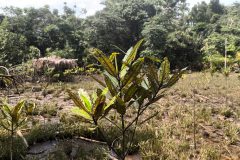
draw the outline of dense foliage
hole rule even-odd
[[[219,0],[211,0],[209,4],[203,2],[196,4],[193,8],[189,8],[185,0],[104,0],[105,8],[94,15],[89,17],[83,18],[76,15],[75,8],[69,8],[65,2],[62,15],[56,9],[52,10],[47,6],[38,9],[32,8],[23,8],[23,9],[12,7],[5,8],[3,13],[0,17],[0,65],[7,65],[9,66],[19,64],[33,58],[42,56],[55,55],[66,58],[77,58],[80,65],[86,64],[92,61],[86,49],[90,47],[96,47],[107,53],[121,50],[125,52],[130,44],[136,43],[139,39],[144,38],[146,42],[141,54],[146,55],[154,55],[160,58],[167,57],[172,63],[172,67],[177,68],[188,66],[192,69],[202,69],[203,66],[209,66],[212,60],[217,60],[212,63],[222,62],[225,50],[227,50],[230,60],[236,61],[237,54],[240,50],[240,25],[239,21],[240,17],[240,4],[236,3],[231,6],[225,6],[219,3]]]
[[[111,150],[117,155],[116,158],[120,160],[124,160],[128,154],[132,154],[130,150],[135,150],[134,140],[136,135],[136,128],[140,126],[140,121],[147,121],[156,116],[156,113],[145,120],[141,117],[151,105],[163,97],[164,91],[174,85],[180,78],[185,70],[182,71],[170,76],[170,64],[167,58],[164,59],[159,69],[150,63],[145,64],[146,57],[139,57],[137,53],[143,41],[141,39],[135,46],[130,48],[125,54],[123,59],[118,64],[117,57],[120,53],[113,52],[110,57],[106,56],[101,50],[95,48],[90,50],[91,52],[104,69],[103,75],[104,77],[104,82],[96,78],[94,78],[102,87],[97,89],[97,91],[90,97],[88,93],[81,89],[78,91],[78,95],[73,93],[71,90],[68,90],[69,95],[74,102],[76,106],[73,110],[75,114],[86,119],[96,126],[96,130],[101,134],[102,138],[106,141],[109,148]],[[111,122],[118,131],[113,136],[118,137],[114,140],[109,140],[110,136],[104,133],[99,122],[104,118]],[[129,121],[128,115],[131,111],[129,110],[134,110],[135,112],[131,113],[132,120]],[[116,113],[119,115],[117,119],[110,119],[111,115],[116,115]],[[112,110],[116,111],[115,113],[111,112]]]

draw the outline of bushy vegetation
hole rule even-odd
[[[73,109],[74,113],[86,119],[96,126],[96,130],[99,132],[111,151],[116,154],[116,158],[122,160],[134,150],[136,152],[136,144],[134,144],[136,130],[138,126],[156,116],[156,114],[151,115],[145,119],[140,118],[149,107],[151,105],[162,98],[165,90],[175,84],[183,74],[183,70],[180,72],[170,76],[170,65],[168,60],[166,57],[162,62],[161,67],[157,70],[154,65],[145,64],[145,57],[138,57],[137,53],[143,41],[141,39],[136,45],[128,50],[120,63],[117,60],[117,56],[120,56],[119,53],[113,52],[109,58],[100,50],[96,49],[92,49],[93,56],[97,59],[104,69],[103,73],[104,77],[104,82],[95,79],[105,89],[98,88],[96,92],[90,97],[87,92],[79,89],[78,95],[74,94],[72,91],[68,90],[69,95],[77,107]],[[119,137],[113,140],[109,140],[109,136],[103,132],[99,124],[99,121],[104,118],[110,121],[118,131],[113,137]],[[108,114],[114,109],[118,115],[114,114],[118,117],[114,120],[108,118],[115,113]],[[130,123],[126,113],[135,109],[136,113],[132,113]],[[108,91],[110,96],[109,100],[106,98]]]
[[[150,56],[151,55],[161,58],[168,57],[171,63],[172,68],[182,68],[187,66],[198,70],[210,65],[210,57],[219,57],[224,54],[225,46],[229,56],[235,60],[240,49],[239,14],[239,3],[235,3],[231,6],[224,6],[217,0],[211,0],[208,4],[204,2],[198,3],[191,10],[187,5],[186,0],[132,0],[128,1],[112,0],[104,1],[105,8],[94,15],[84,18],[76,17],[75,8],[69,8],[66,2],[61,15],[57,10],[52,10],[47,6],[38,9],[32,8],[24,8],[24,9],[12,7],[5,8],[0,20],[0,42],[1,46],[0,53],[0,65],[4,65],[9,66],[19,64],[33,58],[53,55],[65,58],[77,58],[80,65],[87,64],[92,64],[92,60],[87,49],[90,47],[96,47],[108,54],[117,50],[126,52],[128,48],[129,44],[133,44],[143,37],[146,41],[143,54]],[[227,44],[224,43],[227,39]],[[218,63],[218,60],[214,62]]]
[[[104,0],[105,8],[94,15],[84,18],[76,16],[75,8],[69,8],[66,2],[61,14],[56,10],[51,10],[48,5],[41,8],[24,8],[6,7],[0,17],[0,159],[89,159],[105,159],[114,158],[123,160],[135,157],[146,159],[215,159],[240,159],[239,149],[240,145],[240,124],[239,93],[240,76],[230,71],[240,72],[240,13],[240,3],[235,3],[230,6],[221,5],[218,0],[212,0],[208,3],[202,2],[189,9],[185,0]],[[195,70],[203,70],[199,73],[190,73]],[[129,44],[137,44],[129,49]],[[185,66],[190,74],[185,73]],[[221,74],[215,72],[220,70]]]
[[[228,81],[227,103],[226,104],[225,82],[225,78],[222,74],[216,73],[212,75],[209,73],[194,73],[184,75],[175,86],[169,89],[162,98],[149,108],[142,117],[142,121],[157,113],[157,115],[137,128],[134,144],[138,144],[139,150],[143,159],[186,159],[190,158],[201,159],[213,159],[232,158],[239,159],[239,145],[240,135],[239,120],[240,116],[239,103],[239,88],[240,82],[237,74],[229,74]],[[41,154],[41,148],[36,152],[30,153],[19,136],[14,137],[14,146],[13,154],[15,159],[20,159],[28,157],[37,157],[38,155],[55,158],[59,156],[66,160],[70,158],[70,153],[77,149],[77,155],[78,159],[89,159],[106,158],[108,152],[106,145],[98,142],[88,142],[86,145],[86,139],[77,143],[80,137],[83,137],[100,141],[104,141],[97,131],[95,127],[84,119],[73,114],[71,110],[74,105],[66,92],[65,88],[70,88],[75,91],[82,87],[90,96],[96,88],[100,87],[98,83],[90,78],[85,76],[80,79],[77,83],[65,83],[61,82],[50,84],[46,90],[49,93],[45,96],[41,93],[45,89],[40,87],[38,83],[26,84],[25,90],[20,97],[9,97],[9,101],[16,104],[16,98],[20,99],[22,97],[27,100],[26,104],[32,101],[36,102],[36,106],[32,113],[28,115],[28,124],[20,128],[31,149],[42,145],[56,142],[56,150],[49,152],[45,152]],[[9,134],[1,126],[0,131],[0,146],[1,150],[0,154],[3,159],[9,159],[10,139]],[[99,121],[104,132],[110,139],[114,139],[118,129],[109,126],[113,125],[107,120],[103,119]],[[130,120],[132,114],[136,114],[136,111],[129,108],[126,117]],[[196,129],[195,136],[196,150],[194,149],[194,118]],[[110,119],[115,120],[119,119],[115,115],[110,113]],[[103,81],[103,77],[98,76],[99,79]],[[11,94],[16,90],[14,89],[10,91]],[[193,112],[195,107],[195,119]],[[41,88],[38,90],[32,88]]]

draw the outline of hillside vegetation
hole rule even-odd
[[[198,3],[190,9],[185,0],[103,0],[105,8],[91,16],[84,18],[84,8],[81,16],[77,13],[78,5],[71,8],[64,2],[63,12],[46,6],[39,8],[28,8],[6,7],[0,15],[0,160],[50,160],[90,160],[94,159],[129,160],[198,160],[240,160],[240,3],[236,2],[229,6],[221,5],[218,0],[212,0],[208,3],[204,2]]]
[[[146,42],[142,48],[142,54],[149,56],[153,55],[161,58],[168,57],[171,63],[172,68],[180,68],[189,67],[194,70],[198,70],[211,67],[218,69],[224,62],[224,52],[227,51],[227,58],[229,63],[239,65],[240,39],[240,25],[239,21],[240,17],[240,3],[235,3],[230,6],[225,6],[219,3],[219,0],[211,0],[208,4],[204,2],[196,4],[193,8],[189,8],[185,0],[118,0],[104,0],[105,8],[94,15],[85,18],[81,18],[76,14],[76,10],[79,6],[72,8],[68,7],[66,2],[61,15],[57,9],[52,10],[47,6],[38,9],[32,8],[23,8],[10,7],[4,8],[3,12],[0,16],[0,65],[10,66],[20,64],[34,58],[38,58],[44,56],[55,55],[66,58],[78,59],[79,65],[84,66],[92,63],[92,59],[88,52],[88,48],[95,47],[100,49],[105,53],[109,54],[114,51],[121,52],[126,52],[129,47],[140,39],[144,38]]]

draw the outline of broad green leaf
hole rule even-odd
[[[79,97],[75,94],[73,93],[68,89],[67,91],[71,99],[72,99],[76,106],[83,110],[89,114],[91,114],[86,108]]]
[[[145,87],[140,86],[138,90],[136,91],[134,99],[137,101],[138,101],[139,104],[142,104],[144,102],[144,98],[145,99],[151,95],[151,91],[150,93],[149,90],[144,88]]]
[[[107,76],[105,76],[105,81],[108,88],[112,96],[114,96],[118,94],[117,89],[117,87],[115,83],[114,85],[112,80],[111,82],[111,79]]]
[[[122,88],[122,92],[124,96],[127,92],[131,84],[132,85],[136,85],[137,86],[141,84],[144,79],[145,75],[143,74],[138,74],[140,75],[136,75],[138,76],[136,77],[132,80],[130,85],[126,85]]]
[[[145,74],[151,75],[149,76],[153,79],[155,79],[153,80],[157,82],[158,80],[158,73],[156,72],[158,72],[156,67],[154,66],[156,65],[150,64],[147,66],[147,73]]]
[[[94,116],[95,120],[98,120],[99,118],[99,116],[100,118],[102,114],[103,116],[104,110],[105,101],[103,101],[99,103],[95,108],[94,112]]]
[[[97,49],[93,49],[93,54],[94,56],[104,68],[108,73],[114,76],[118,75],[117,74],[116,70],[110,59],[105,55],[104,54],[103,52]]]
[[[114,109],[114,105],[116,102],[118,94],[117,96],[114,96],[107,104],[104,108],[104,116],[106,116],[113,107]]]
[[[130,101],[133,97],[133,96],[138,89],[138,86],[136,84],[132,84],[128,89],[125,94],[124,97],[124,102],[126,102]]]
[[[2,107],[3,108],[0,108],[1,109],[2,109],[7,113],[11,114],[13,112],[11,111],[13,107],[7,104],[3,104]]]
[[[167,58],[165,57],[163,62],[161,63],[161,67],[159,69],[158,74],[159,84],[160,86],[163,85],[164,81],[169,79],[170,71],[170,64]]]
[[[109,89],[107,87],[103,89],[101,95],[102,96],[104,96],[108,93]]]
[[[117,96],[114,96],[107,104],[104,108],[105,113],[107,110],[109,110],[110,107],[115,103]]]
[[[126,53],[122,61],[124,63],[132,52],[133,51],[133,47],[130,47]]]
[[[139,58],[132,66],[128,71],[126,75],[123,77],[122,84],[124,86],[132,82],[139,74],[141,70],[142,66],[144,62],[144,58]]]
[[[90,75],[94,80],[98,82],[101,86],[106,87],[106,85],[101,81],[95,77],[91,75]]]
[[[124,102],[120,97],[116,97],[116,102],[114,106],[114,107],[117,111],[119,114],[124,115],[126,112],[126,106]]]
[[[143,42],[143,38],[142,40],[138,41],[136,45],[131,49],[127,52],[123,60],[123,65],[121,69],[122,70],[127,66],[128,66],[135,60],[138,50]]]
[[[186,71],[186,67],[185,69],[183,69],[179,72],[174,74],[169,80],[166,85],[163,86],[165,87],[170,87],[176,83],[182,76],[182,74]]]
[[[117,55],[118,55],[121,53],[113,52],[110,56],[109,58],[112,63],[114,62],[116,71],[117,74],[118,72],[118,66],[117,59]]]
[[[142,80],[141,87],[142,87],[147,90],[150,88],[150,85],[147,77],[144,77],[143,82]]]
[[[89,96],[87,92],[82,89],[79,89],[78,93],[80,98],[89,112],[91,112],[92,108],[92,104]]]
[[[145,56],[145,58],[151,60],[153,62],[161,63],[160,62],[162,61],[158,58],[153,56]]]
[[[97,119],[98,121],[98,119],[104,112],[104,107],[106,100],[106,99],[105,95],[99,95],[94,104],[93,111],[93,115],[96,121]]]
[[[113,52],[110,56],[109,58],[112,63],[114,59],[115,61],[115,56],[116,58],[118,54],[119,55],[121,53]]]
[[[20,117],[20,113],[24,105],[25,101],[21,100],[23,101],[18,102],[16,106],[14,106],[13,110],[12,108],[12,113],[11,114],[13,123],[17,123]]]
[[[4,104],[5,105],[2,105],[1,109],[0,107],[3,117],[4,115],[4,119],[5,118],[11,119],[11,116],[12,112],[10,107],[12,107],[6,104]]]
[[[120,84],[118,84],[118,80],[113,76],[106,72],[103,73],[104,77],[108,77],[111,81],[114,87],[116,87]]]
[[[90,115],[85,111],[84,110],[79,108],[80,107],[74,107],[71,111],[76,115],[80,116],[88,120],[92,121],[93,120],[91,116],[92,115]]]
[[[128,67],[124,67],[123,69],[122,67],[120,74],[120,78],[124,77],[126,75],[127,71],[129,68]]]
[[[159,87],[158,76],[157,70],[154,65],[149,64],[149,65],[146,70],[147,73],[146,74],[148,81],[150,85],[151,90],[155,92],[155,93],[158,92]]]

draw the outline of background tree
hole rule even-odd
[[[29,58],[27,54],[26,39],[23,35],[11,32],[8,28],[9,28],[9,23],[7,18],[5,18],[2,22],[0,26],[0,65],[2,66],[6,66],[15,65],[21,63],[28,58]]]
[[[4,9],[4,13],[0,15],[1,37],[1,48],[0,55],[1,63],[12,65],[18,64],[26,61],[29,59],[44,56],[55,55],[66,58],[74,58],[78,59],[79,65],[86,65],[90,60],[87,48],[92,47],[96,47],[109,54],[114,51],[121,52],[126,52],[130,43],[131,45],[143,37],[146,41],[142,54],[149,55],[153,55],[160,58],[167,56],[172,64],[172,68],[180,68],[187,65],[192,69],[200,70],[206,61],[208,55],[213,55],[218,52],[218,56],[223,53],[223,40],[228,39],[228,52],[234,59],[239,51],[240,24],[239,23],[239,3],[229,6],[224,6],[217,0],[211,0],[210,3],[203,2],[196,4],[191,10],[187,5],[185,0],[107,0],[103,1],[105,8],[92,16],[82,18],[76,15],[77,5],[70,9],[65,2],[61,15],[56,9],[52,10],[47,5],[38,9],[34,8],[22,8],[9,7]],[[117,56],[120,61],[124,56]],[[34,46],[37,52],[32,52]],[[11,57],[19,57],[17,60]]]

